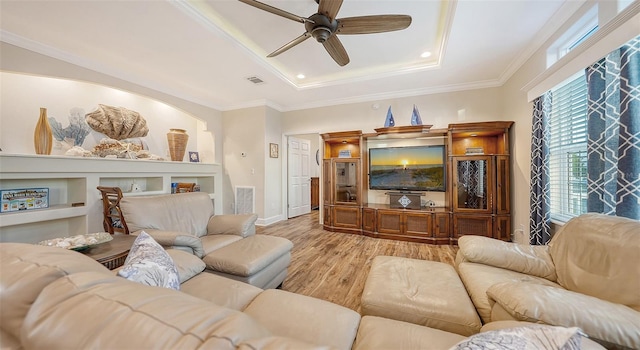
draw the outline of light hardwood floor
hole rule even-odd
[[[257,233],[287,238],[293,242],[292,260],[287,277],[283,284],[283,290],[327,300],[360,312],[360,300],[371,262],[375,256],[386,255],[445,262],[453,265],[458,246],[427,244],[381,239],[358,235],[325,231],[318,222],[318,211],[314,210],[311,214],[301,216],[264,227],[257,227]]]

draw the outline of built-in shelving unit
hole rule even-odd
[[[431,129],[431,125],[401,126],[375,129],[375,133],[363,134],[359,131],[339,132],[323,134],[324,150],[322,203],[323,207],[323,226],[326,230],[343,232],[383,238],[439,244],[455,244],[461,235],[480,235],[503,240],[510,240],[510,166],[509,131],[514,122],[508,121],[451,124],[445,129]],[[413,209],[391,206],[389,200],[390,192],[386,193],[387,203],[371,202],[368,195],[377,191],[369,190],[368,157],[369,148],[381,144],[399,144],[398,140],[407,144],[440,144],[446,146],[446,189],[437,205],[432,201],[430,206],[421,205]],[[412,193],[414,202],[420,198],[421,194]]]
[[[209,194],[213,201],[216,214],[222,214],[222,177],[221,166],[216,164],[137,160],[88,158],[56,156],[22,155],[10,155],[2,154],[0,158],[0,189],[13,189],[43,187],[49,188],[49,208],[0,213],[0,242],[18,242],[35,243],[45,239],[95,232],[105,231],[102,226],[103,217],[101,196],[96,186],[120,187],[126,196],[158,195],[171,193],[171,182],[193,182],[199,185],[201,191]],[[132,184],[137,184],[139,191],[131,192]]]

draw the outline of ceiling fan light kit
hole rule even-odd
[[[343,66],[349,63],[350,59],[344,47],[336,35],[340,34],[350,35],[357,34],[370,34],[401,30],[407,28],[411,23],[411,17],[407,15],[375,15],[344,18],[335,18],[344,0],[315,0],[318,4],[318,12],[307,18],[301,17],[270,5],[254,0],[238,0],[244,3],[267,12],[304,24],[306,32],[269,54],[267,57],[274,57],[301,43],[312,36],[320,43],[322,43],[325,49],[338,65]]]

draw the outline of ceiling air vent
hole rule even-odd
[[[251,82],[255,84],[261,84],[265,82],[260,78],[256,76],[250,76],[252,77],[247,77],[246,79]]]

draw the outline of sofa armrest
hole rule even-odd
[[[228,215],[216,215],[211,217],[207,226],[207,234],[229,234],[238,235],[244,238],[255,234],[255,223],[257,219],[257,214],[230,214]]]
[[[144,229],[131,234],[136,235],[143,231],[150,235],[151,237],[163,247],[183,250],[191,253],[199,258],[203,257],[205,253],[200,238],[183,232],[175,231],[170,231],[150,229]]]
[[[490,301],[494,302],[500,306],[516,320],[568,327],[578,327],[591,337],[612,344],[635,349],[640,347],[640,333],[636,330],[640,329],[640,313],[624,305],[613,303],[587,295],[560,288],[540,284],[521,282],[503,282],[491,286],[487,291]]]
[[[535,246],[512,243],[481,236],[473,236],[467,235],[459,238],[458,242],[460,256],[456,260],[461,259],[471,262],[483,264],[506,269],[526,274],[544,278],[554,282],[557,280],[554,263],[548,251],[549,246]]]

